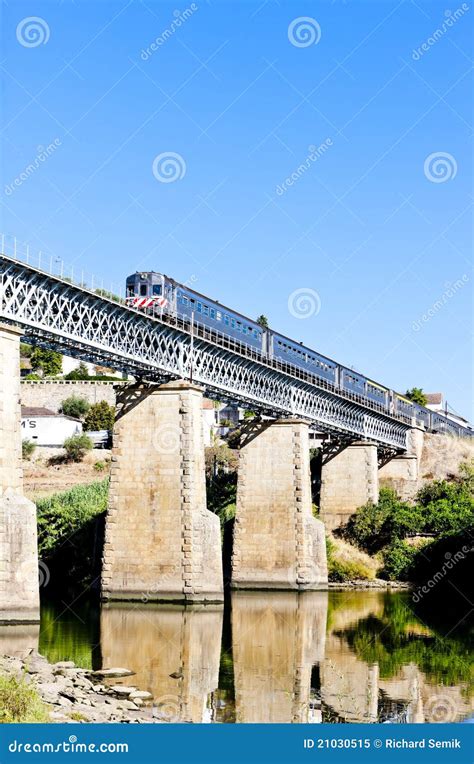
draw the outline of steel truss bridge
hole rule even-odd
[[[391,416],[379,405],[362,396],[345,391],[317,376],[289,364],[269,358],[254,348],[198,323],[191,326],[188,319],[175,315],[148,315],[126,306],[119,297],[106,296],[5,254],[0,254],[0,320],[20,327],[27,341],[66,354],[125,372],[145,381],[160,382],[180,378],[189,379],[205,388],[206,396],[225,401],[234,402],[261,415],[276,417],[298,416],[307,420],[315,431],[325,433],[332,445],[364,439],[376,443],[382,454],[402,452],[407,449],[407,432],[413,424],[411,419],[401,415]]]

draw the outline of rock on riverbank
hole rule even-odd
[[[131,680],[133,673],[127,669],[119,668],[95,672],[76,667],[74,663],[67,661],[51,664],[36,651],[22,657],[0,656],[0,673],[9,676],[15,676],[34,686],[43,702],[47,705],[51,721],[61,723],[84,722],[154,723],[167,721],[167,716],[160,714],[160,705],[155,705],[151,694],[134,686]]]

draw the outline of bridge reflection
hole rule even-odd
[[[100,643],[95,621],[99,614],[88,605],[77,611],[77,624],[74,630],[71,613],[43,609],[39,650],[50,660],[76,660],[76,664],[94,668],[120,666],[133,670],[136,674],[125,681],[153,694],[152,715],[168,721],[261,723],[374,722],[415,722],[457,721],[473,713],[474,702],[467,689],[471,664],[463,643],[447,637],[442,640],[414,615],[403,596],[373,591],[356,592],[233,592],[229,608],[138,604],[105,606],[100,613]],[[38,647],[38,625],[0,625],[0,654],[21,656]],[[84,622],[95,624],[85,629]]]

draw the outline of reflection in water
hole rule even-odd
[[[8,625],[4,624],[0,624],[0,655],[6,655],[18,657],[23,656],[32,650],[37,651],[38,649],[39,633],[40,629],[39,624],[14,624]]]
[[[211,721],[212,713],[210,694],[218,687],[219,661],[222,633],[223,606],[199,608],[186,608],[179,606],[153,606],[127,607],[112,605],[102,608],[100,624],[101,628],[101,648],[103,665],[108,667],[117,666],[125,667],[134,671],[133,684],[152,693],[154,700],[155,713],[170,721],[199,722]]]
[[[129,681],[154,696],[154,713],[167,720],[234,722],[307,722],[329,721],[350,722],[445,722],[461,720],[473,713],[472,690],[473,660],[468,648],[469,631],[454,638],[447,622],[444,637],[415,615],[408,595],[373,591],[344,592],[233,592],[229,606],[193,608],[137,604],[99,607],[93,603],[74,604],[72,609],[43,603],[39,650],[52,661],[71,660],[84,667],[123,666],[137,672]],[[37,626],[0,627],[0,648],[3,653],[17,654],[36,646]]]
[[[232,596],[232,623],[236,718],[236,722],[265,722],[280,723],[321,721],[320,705],[311,693],[311,678],[318,675],[317,668],[324,655],[328,594],[324,592],[287,593],[279,592],[235,592]]]

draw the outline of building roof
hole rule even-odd
[[[44,407],[31,407],[21,405],[21,417],[26,418],[58,417],[78,422],[80,420],[76,418],[60,413],[56,412]]]
[[[437,404],[442,404],[443,400],[443,394],[441,393],[425,393],[426,397],[427,403],[432,405]]]

